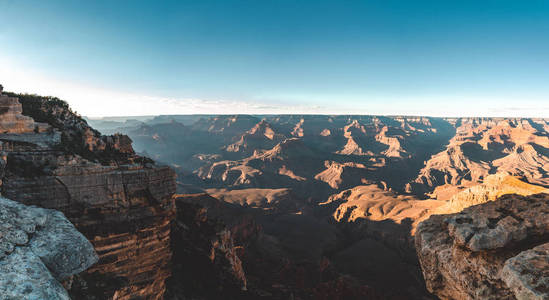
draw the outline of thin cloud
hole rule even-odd
[[[90,117],[159,115],[168,114],[359,114],[382,115],[424,115],[440,117],[538,117],[545,118],[549,117],[549,107],[539,107],[539,101],[520,101],[524,106],[505,106],[501,103],[519,102],[512,99],[502,102],[497,99],[471,97],[464,99],[440,96],[399,98],[378,96],[372,97],[365,97],[349,95],[301,95],[297,97],[286,97],[282,95],[270,97],[260,96],[256,101],[240,101],[220,99],[172,98],[118,91],[52,78],[42,73],[15,66],[13,62],[2,58],[0,52],[0,83],[9,91],[55,96],[68,101],[72,108],[82,115]],[[356,104],[352,107],[342,107],[339,100],[349,98]],[[286,103],[308,103],[306,104],[275,104]],[[303,101],[308,98],[318,101]],[[325,104],[318,106],[318,102]]]
[[[70,82],[52,78],[38,72],[25,70],[14,66],[10,61],[4,60],[0,56],[0,83],[9,91],[24,93],[31,93],[43,95],[52,95],[68,101],[72,108],[79,113],[90,117],[151,115],[172,114],[251,114],[315,112],[319,108],[306,106],[280,106],[256,102],[250,102],[214,99],[176,98],[169,98],[117,91]]]

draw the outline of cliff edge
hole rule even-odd
[[[549,299],[549,194],[542,193],[528,196],[504,195],[495,201],[469,207],[459,213],[447,215],[434,215],[418,225],[415,237],[416,248],[428,290],[442,299]]]
[[[8,116],[0,114],[0,126],[7,129],[0,133],[0,189],[3,196],[24,204],[59,210],[91,241],[99,257],[99,262],[90,269],[66,282],[71,297],[78,299],[132,299],[136,298],[161,299],[165,291],[165,281],[170,275],[171,252],[169,239],[171,222],[175,212],[172,196],[175,191],[175,174],[169,167],[156,165],[152,160],[135,154],[129,137],[119,134],[104,136],[89,126],[85,120],[71,110],[67,103],[57,98],[23,94],[0,95],[0,104],[6,102]],[[4,126],[2,122],[12,124],[11,120],[22,120],[22,126]],[[18,130],[27,127],[34,130]]]

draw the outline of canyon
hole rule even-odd
[[[404,116],[251,115],[217,116],[199,115],[120,118],[96,120],[80,117],[58,98],[0,92],[0,173],[1,181],[0,218],[21,210],[30,213],[16,213],[33,219],[15,222],[7,244],[0,240],[5,257],[0,257],[0,267],[10,268],[17,254],[34,258],[27,263],[40,272],[53,288],[35,293],[56,293],[53,299],[277,299],[476,299],[480,298],[543,299],[548,296],[547,251],[547,196],[549,184],[549,120],[510,118],[443,118]],[[51,216],[70,238],[53,238],[46,251],[34,246],[40,239],[40,233],[50,230],[42,215]],[[65,267],[47,259],[58,251],[69,251]],[[62,244],[74,240],[74,248]],[[41,283],[30,281],[35,288]]]
[[[172,166],[178,174],[177,191],[182,197],[207,209],[208,218],[221,219],[234,236],[233,245],[239,252],[239,263],[247,280],[245,294],[280,299],[291,297],[302,299],[430,299],[434,295],[445,299],[445,295],[430,288],[421,255],[416,255],[416,233],[420,224],[434,216],[457,213],[468,207],[495,201],[508,193],[526,196],[548,192],[549,121],[545,119],[497,118],[445,118],[397,116],[233,115],[221,116],[189,115],[113,120],[89,120],[106,133],[124,133],[131,137],[138,152]],[[278,276],[267,274],[256,266],[260,265],[276,274],[280,264],[286,264],[290,271]],[[241,230],[255,233],[244,241],[238,238]],[[242,228],[243,219],[249,228]],[[299,279],[295,274],[307,274]],[[393,288],[396,281],[400,289]]]

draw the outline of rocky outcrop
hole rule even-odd
[[[384,126],[380,131],[375,137],[377,141],[390,147],[382,153],[388,157],[402,157],[406,155],[406,151],[402,148],[401,141],[404,140],[404,136],[405,132],[400,130],[394,130],[396,129],[391,130],[388,126]],[[397,133],[391,131],[397,131]]]
[[[344,187],[355,186],[361,184],[368,183],[364,175],[367,171],[367,167],[363,164],[350,162],[344,163],[339,163],[332,161],[325,161],[324,164],[326,168],[325,170],[315,175],[314,179],[325,182],[332,188],[337,189]]]
[[[460,212],[465,208],[495,200],[499,197],[506,194],[515,194],[525,196],[544,192],[548,193],[549,189],[524,182],[513,176],[503,173],[498,173],[486,177],[482,184],[475,185],[457,192],[455,190],[452,197],[443,205],[433,212],[439,214],[444,214]]]
[[[260,220],[249,214],[255,209],[224,202],[205,194],[176,195],[178,214],[172,233],[172,241],[174,249],[174,267],[173,276],[169,279],[167,299],[361,299],[389,299],[367,284],[350,276],[341,276],[326,257],[317,262],[315,255],[305,255],[306,260],[297,260],[283,249],[277,237],[271,235],[273,229],[280,230],[282,236],[294,235],[288,227],[297,226],[293,221],[279,220],[269,232],[265,232]],[[320,254],[319,244],[307,237],[302,237],[305,241],[297,241],[291,237],[291,243],[300,243],[312,252]],[[310,227],[305,230],[319,231],[318,223],[313,224],[300,224],[299,229],[294,227],[293,231],[300,231],[304,227]]]
[[[549,239],[549,194],[537,194],[529,196],[505,195],[495,201],[470,207],[457,214],[432,216],[418,226],[415,239],[416,248],[428,290],[443,299],[549,299],[549,258],[547,250]]]
[[[132,141],[128,136],[117,134],[108,136],[104,136],[96,130],[90,127],[84,119],[72,111],[66,102],[55,97],[44,97],[35,95],[7,93],[11,96],[17,97],[22,106],[22,113],[26,118],[30,117],[35,122],[44,122],[35,124],[43,124],[60,136],[60,141],[55,147],[71,154],[77,154],[90,161],[99,162],[103,164],[145,162],[150,162],[150,160],[136,155],[131,145]],[[38,128],[38,132],[45,131]]]
[[[286,208],[296,204],[296,199],[292,195],[290,189],[284,188],[279,189],[240,189],[236,190],[220,189],[207,189],[206,192],[210,195],[224,202],[237,204],[246,207],[259,207],[263,209],[278,208]]]
[[[506,284],[514,293],[517,299],[538,299],[540,300],[549,298],[549,242],[522,252],[516,256],[506,261],[502,270],[501,277]]]
[[[228,146],[224,149],[228,152],[238,152],[242,154],[249,155],[253,154],[255,150],[262,149],[270,149],[280,142],[285,139],[284,135],[276,133],[268,122],[263,120],[245,133],[241,135],[240,139],[236,142]]]
[[[216,162],[208,166],[201,168],[196,172],[199,177],[204,180],[211,180],[217,182],[222,183],[222,186],[254,186],[261,182],[271,182],[271,187],[284,185],[288,186],[288,182],[297,181],[304,181],[306,177],[300,176],[304,168],[309,167],[319,162],[316,156],[300,139],[294,138],[290,138],[279,143],[270,150],[256,150],[253,155],[238,161],[231,161],[227,160]],[[287,169],[289,165],[298,166],[294,169]]]
[[[165,280],[169,277],[171,254],[169,238],[170,232],[170,223],[173,218],[175,209],[172,198],[175,188],[175,174],[169,167],[157,166],[150,160],[135,154],[129,138],[123,135],[103,136],[88,126],[84,120],[70,110],[67,104],[57,98],[22,95],[23,113],[48,123],[52,128],[50,132],[0,135],[2,195],[22,203],[60,210],[91,241],[99,256],[99,262],[84,273],[74,276],[67,284],[71,296],[76,299],[131,299],[136,298],[161,299],[165,291]]]
[[[0,92],[0,133],[13,133],[17,134],[22,133],[27,133],[37,131],[45,131],[49,126],[43,123],[35,123],[33,119],[30,117],[22,115],[23,107],[17,98],[3,95],[1,90]]]
[[[411,222],[411,234],[413,234],[418,223],[426,218],[437,208],[444,204],[443,202],[435,200],[420,200],[412,196],[399,195],[391,191],[384,190],[376,185],[371,184],[369,185],[360,185],[329,197],[327,201],[320,204],[323,205],[335,204],[337,207],[333,214],[334,221],[343,222],[354,222],[360,219],[374,221],[392,221],[398,224],[407,222]]]
[[[173,215],[171,196],[175,191],[175,175],[169,167],[146,167],[135,165],[129,165],[117,167],[103,166],[74,158],[63,161],[53,159],[54,153],[8,153],[7,170],[2,189],[3,194],[23,203],[58,209],[64,212],[77,228],[91,240],[100,258],[100,262],[80,277],[89,281],[83,294],[94,294],[101,298],[116,297],[120,299],[130,298],[136,296],[161,298],[164,290],[164,281],[169,275],[169,264],[171,256],[169,245],[170,222]],[[54,170],[48,170],[47,166],[34,165],[29,162],[53,161]],[[119,281],[113,286],[102,286],[107,278],[116,277]],[[28,169],[12,168],[25,162],[29,165]],[[75,286],[75,291],[70,291],[78,295],[80,286]],[[41,170],[41,173],[28,172],[33,169]]]
[[[0,298],[5,299],[69,299],[69,295],[60,282],[85,270],[97,262],[98,258],[91,243],[58,211],[28,206],[0,197]]]
[[[173,224],[171,241],[174,257],[172,266],[173,274],[168,283],[168,299],[188,299],[188,297],[200,299],[242,299],[246,296],[247,281],[241,261],[237,253],[239,249],[235,244],[231,230],[225,226],[221,220],[208,218],[207,208],[191,202],[196,196],[204,198],[210,197],[206,195],[180,195],[174,199],[177,207],[177,215]]]
[[[508,173],[526,180],[527,182],[544,186],[549,186],[549,180],[546,175],[549,171],[549,137],[545,128],[546,120],[525,119],[471,118],[463,118],[455,120],[450,120],[456,128],[456,133],[444,150],[431,157],[420,171],[416,179],[408,184],[407,188],[408,192],[422,193],[431,191],[437,187],[445,184],[465,186],[482,182],[488,175],[498,173]]]

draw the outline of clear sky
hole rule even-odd
[[[0,82],[6,90],[54,95],[65,99],[81,114],[91,116],[209,113],[329,113],[430,115],[438,116],[526,116],[549,117],[549,1],[481,1],[421,1],[318,1],[253,0],[247,1],[50,1],[0,0]]]

